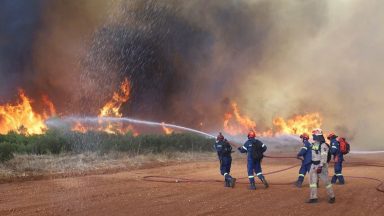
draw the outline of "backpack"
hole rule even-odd
[[[339,148],[340,152],[344,155],[349,153],[350,149],[350,144],[344,139],[346,138],[340,137],[338,140],[339,144]]]
[[[259,160],[263,159],[264,155],[263,154],[263,146],[262,148],[263,143],[259,140],[256,139],[256,140],[252,142],[252,156],[254,160]]]
[[[325,143],[321,143],[320,146],[320,152],[321,150],[321,146],[322,144],[326,144],[328,147],[327,158],[327,162],[328,164],[331,160],[332,156],[330,149],[330,145],[324,142]]]

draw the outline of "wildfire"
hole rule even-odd
[[[301,115],[297,115],[292,118],[285,121],[283,118],[279,117],[275,118],[273,122],[274,126],[277,131],[277,133],[292,134],[299,134],[306,133],[310,134],[313,128],[320,128],[322,123],[322,119],[319,113],[309,113],[311,114]]]
[[[225,132],[231,135],[247,134],[249,130],[255,131],[258,136],[271,136],[283,134],[295,134],[310,133],[313,128],[317,128],[321,127],[322,119],[319,113],[312,113],[304,115],[296,115],[291,118],[286,120],[281,117],[277,117],[272,121],[273,129],[261,130],[263,131],[257,130],[256,126],[256,122],[249,117],[241,114],[237,103],[233,102],[231,105],[231,111],[224,114],[224,122],[223,127]]]
[[[102,109],[100,111],[99,117],[122,117],[122,114],[120,113],[120,109],[123,104],[128,101],[130,94],[130,84],[127,78],[125,78],[120,87],[119,91],[115,92],[114,93],[112,99],[104,105]]]
[[[164,122],[162,122],[162,128],[165,134],[168,135],[172,134],[174,131],[173,129],[166,127]]]
[[[129,100],[130,92],[130,83],[126,77],[121,84],[119,90],[113,93],[111,100],[106,103],[100,110],[98,117],[114,117],[121,118],[122,116],[120,110],[123,104]],[[134,136],[140,135],[139,134],[132,125],[127,125],[120,122],[103,121],[101,118],[98,125],[85,125],[80,123],[76,123],[72,128],[73,131],[84,133],[88,131],[103,131],[110,134],[124,134],[128,132],[132,132]]]
[[[48,111],[44,110],[43,114],[39,114],[34,111],[31,104],[34,102],[26,96],[23,90],[19,90],[19,101],[15,104],[10,104],[0,105],[0,134],[5,134],[11,131],[29,135],[34,134],[42,134],[47,128],[44,122],[47,118],[56,114],[56,110],[52,103],[47,96],[43,96],[42,100],[44,104],[48,107]]]

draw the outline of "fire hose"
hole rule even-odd
[[[222,182],[222,180],[206,179],[197,179],[180,177],[164,176],[149,175],[142,178],[145,181],[153,182],[170,183],[209,183]],[[344,176],[346,177],[356,179],[361,179],[373,181],[380,183],[374,188],[379,192],[384,193],[384,188],[382,188],[384,181],[380,179],[371,177],[357,176]],[[384,165],[380,164],[376,164],[361,162],[349,162],[345,164],[356,166],[361,166],[380,167],[384,167]],[[289,166],[285,168],[265,173],[265,175],[272,175],[278,173],[284,172],[300,166],[300,163],[295,165]],[[265,158],[284,159],[297,159],[296,157],[286,156],[267,156],[266,154]],[[270,185],[290,185],[295,182],[282,182],[280,183],[270,183]],[[239,184],[245,184],[247,183],[241,182],[236,183]],[[245,179],[248,177],[241,177],[240,179]]]

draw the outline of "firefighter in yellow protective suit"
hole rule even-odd
[[[329,147],[326,143],[321,129],[315,129],[312,133],[314,142],[312,145],[312,164],[309,173],[310,194],[310,198],[307,203],[314,203],[318,202],[317,190],[318,184],[318,179],[320,178],[324,184],[326,188],[327,193],[329,197],[328,202],[333,204],[335,201],[335,195],[333,190],[332,185],[328,178],[328,159],[330,155],[328,157],[329,151]]]

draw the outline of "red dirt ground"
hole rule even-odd
[[[193,162],[173,165],[162,167],[121,172],[112,174],[94,175],[56,179],[48,179],[32,181],[7,183],[0,185],[0,215],[113,215],[261,215],[357,215],[384,216],[384,193],[378,192],[375,188],[379,183],[371,180],[350,178],[346,177],[346,185],[335,185],[336,203],[332,205],[328,204],[324,186],[320,185],[319,197],[320,202],[316,204],[304,204],[310,194],[307,183],[301,190],[290,185],[272,185],[266,190],[259,184],[257,191],[248,191],[247,179],[240,179],[235,189],[224,188],[222,182],[190,182],[168,183],[144,181],[143,176],[156,175],[206,180],[221,180],[218,170],[218,162]],[[380,167],[349,165],[344,168],[344,176],[362,176],[373,177],[384,180],[384,168]],[[299,163],[293,159],[267,159],[263,161],[264,173],[281,169]],[[292,182],[296,180],[298,167],[284,172],[265,176],[271,184],[277,183]],[[246,166],[244,157],[233,161],[233,177],[246,177]],[[369,162],[383,164],[382,154]],[[348,161],[364,161],[356,157]],[[334,173],[331,167],[330,174]]]

